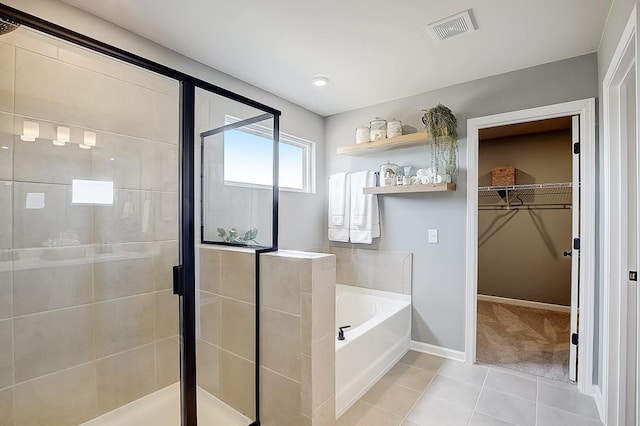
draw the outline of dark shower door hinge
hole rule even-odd
[[[183,295],[183,265],[177,265],[173,267],[173,294],[181,296]]]
[[[573,150],[574,154],[580,154],[580,144],[579,142],[575,142],[573,146]]]
[[[571,336],[571,343],[574,345],[578,345],[578,335],[577,333],[573,333]]]
[[[633,281],[637,282],[637,271],[629,271],[629,281]]]
[[[574,238],[573,243],[573,249],[578,250],[580,250],[580,238]]]

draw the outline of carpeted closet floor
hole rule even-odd
[[[478,301],[477,336],[477,362],[509,368],[560,381],[569,382],[568,371],[570,320],[570,313],[565,313],[483,301]]]

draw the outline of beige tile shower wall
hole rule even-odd
[[[0,233],[0,420],[0,425],[45,424],[76,425],[179,380],[177,299],[171,292],[171,267],[177,263],[177,194],[178,86],[166,80],[21,28],[0,40]],[[109,206],[75,205],[71,203],[71,179],[94,179],[114,182],[114,204]],[[43,247],[65,229],[76,231],[81,247],[51,249]],[[20,141],[24,120],[39,122],[41,135],[34,144]],[[71,128],[71,142],[61,147],[52,145],[57,125]],[[86,129],[97,133],[97,146],[90,150],[78,149]],[[28,194],[44,194],[44,204],[38,208],[26,208]]]
[[[261,259],[261,407],[263,424],[270,426],[303,425],[325,426],[335,425],[335,273],[336,269],[335,256],[314,253],[282,251],[277,253],[264,255]]]
[[[249,418],[255,418],[255,377],[255,255],[253,250],[239,248],[229,249],[217,246],[202,246],[199,250],[199,273],[197,279],[199,304],[198,321],[197,360],[198,382],[199,386]]]
[[[336,247],[327,247],[321,251],[335,254],[337,265],[337,283],[411,295],[412,275],[412,253],[408,252],[359,249]]]

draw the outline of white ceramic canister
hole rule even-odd
[[[400,120],[394,119],[387,123],[387,138],[392,138],[397,137],[402,135],[402,123]]]
[[[381,118],[377,117],[370,122],[370,141],[374,141],[384,139],[387,137],[387,121]]]
[[[370,142],[370,128],[367,126],[361,126],[356,128],[356,144],[358,144]]]

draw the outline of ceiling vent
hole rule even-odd
[[[437,42],[441,42],[447,39],[460,35],[475,31],[476,29],[470,15],[469,10],[457,14],[427,25],[428,30],[433,39]]]

